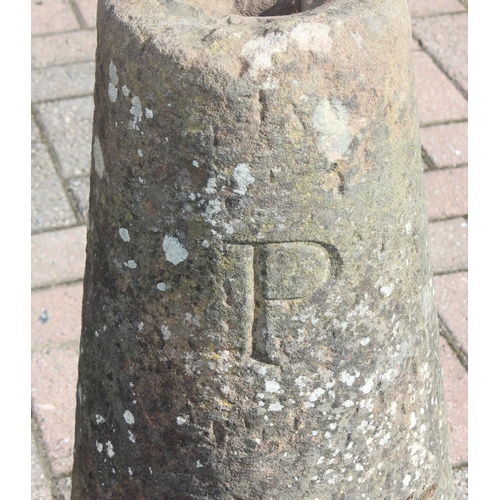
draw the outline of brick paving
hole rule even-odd
[[[69,499],[71,487],[72,448],[80,323],[88,201],[92,118],[93,107],[94,57],[96,46],[95,16],[97,0],[32,0],[32,363],[32,434],[31,469],[32,499]],[[412,18],[414,62],[421,129],[422,152],[429,219],[429,237],[441,334],[440,345],[444,371],[446,403],[457,500],[468,498],[467,393],[468,318],[467,305],[467,232],[468,218],[467,195],[468,152],[467,143],[467,32],[468,10],[466,0],[406,0]]]

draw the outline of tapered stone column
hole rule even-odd
[[[410,21],[404,0],[290,0],[100,0],[98,10],[98,37],[90,208],[78,393],[72,499],[241,499],[449,500],[453,498],[431,270],[411,51]]]

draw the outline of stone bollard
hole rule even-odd
[[[99,0],[92,171],[82,333],[77,396],[76,435],[72,499],[370,500],[451,500],[453,496],[430,260],[411,49],[410,21],[404,0]]]

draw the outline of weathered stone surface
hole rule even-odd
[[[403,0],[306,2],[282,1],[227,2],[106,0],[98,3],[98,40],[89,223],[78,395],[72,498],[265,499],[453,499],[453,485],[444,412],[436,311],[433,294],[413,74],[409,17]]]

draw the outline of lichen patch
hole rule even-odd
[[[164,238],[162,246],[165,254],[166,259],[173,264],[176,265],[183,261],[188,257],[188,253],[180,242],[177,238],[166,235]]]

